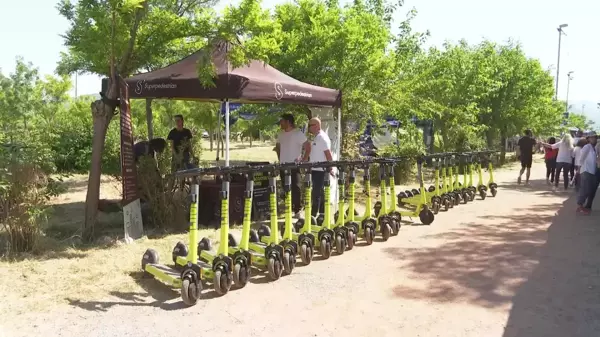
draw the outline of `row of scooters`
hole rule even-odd
[[[493,179],[492,150],[466,153],[442,153],[416,157],[419,188],[396,193],[394,174],[397,164],[414,158],[376,158],[364,160],[338,161],[315,163],[298,163],[255,166],[212,167],[180,171],[175,174],[181,178],[192,179],[190,214],[189,245],[178,241],[172,252],[173,267],[160,264],[158,252],[148,248],[142,259],[142,270],[174,288],[180,288],[183,302],[188,305],[195,305],[200,297],[203,283],[211,284],[217,294],[225,295],[233,285],[243,288],[249,280],[252,268],[266,270],[271,281],[293,272],[298,255],[305,265],[310,264],[316,251],[325,259],[331,256],[334,248],[338,255],[352,249],[360,238],[370,245],[378,233],[385,242],[400,231],[402,216],[414,217],[418,216],[423,224],[430,225],[434,220],[434,214],[474,200],[478,194],[483,201],[489,191],[492,196],[496,195],[498,186]],[[204,237],[198,242],[198,230],[199,186],[203,176],[217,176],[222,183],[220,192],[221,210],[220,241],[216,250],[212,249],[210,240]],[[311,171],[316,168],[337,170],[339,196],[337,213],[331,215],[330,184],[333,175],[325,174],[324,191],[324,213],[316,218],[312,216],[311,203],[312,196]],[[246,178],[244,197],[244,213],[241,240],[237,241],[229,232],[229,185],[233,174],[243,174]],[[258,230],[252,229],[252,200],[254,188],[254,176],[268,174],[269,181],[270,225],[261,225]],[[293,223],[291,204],[291,170],[300,170],[304,175],[304,218]],[[285,199],[284,226],[280,229],[277,212],[277,189],[276,178],[283,172],[283,187]],[[360,215],[355,206],[357,173],[360,169],[363,173],[363,184],[365,199],[365,211]],[[380,200],[374,203],[371,191],[371,168],[378,166],[380,181],[378,193]],[[433,168],[435,184],[426,188],[423,177],[423,166]],[[489,176],[488,182],[484,182],[483,170],[487,165]],[[473,179],[475,172],[479,176],[476,186]],[[462,170],[462,184],[459,174]]]

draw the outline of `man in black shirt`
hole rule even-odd
[[[182,115],[176,115],[175,117],[176,127],[171,130],[168,135],[167,140],[169,140],[171,144],[171,149],[173,154],[172,165],[173,171],[192,168],[193,166],[191,162],[191,146],[192,134],[190,130],[184,127],[184,120]]]
[[[526,175],[526,185],[529,185],[530,172],[532,164],[533,158],[534,147],[537,145],[537,141],[532,137],[532,131],[528,129],[525,132],[525,136],[521,137],[518,142],[517,151],[517,155],[521,162],[522,167],[517,181],[519,185],[521,182],[521,178],[526,169],[527,172]]]

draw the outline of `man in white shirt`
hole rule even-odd
[[[280,122],[280,126],[282,130],[277,137],[277,142],[274,150],[276,151],[280,163],[293,163],[301,160],[304,144],[306,143],[307,139],[303,132],[296,128],[294,116],[291,114],[285,114],[281,116]],[[291,170],[291,178],[292,210],[298,217],[298,213],[302,210],[301,195],[301,183],[302,181],[298,170]],[[282,171],[281,176],[282,183],[284,180],[284,176]]]
[[[597,136],[595,132],[591,132],[587,135],[588,143],[581,149],[581,165],[579,169],[581,176],[580,184],[581,184],[577,201],[578,206],[577,211],[587,215],[589,215],[591,211],[591,207],[598,187],[598,179],[597,175],[598,171],[596,161],[597,156],[595,147],[597,142]]]
[[[331,141],[328,135],[321,128],[321,122],[319,118],[315,117],[309,120],[308,129],[311,134],[314,135],[314,139],[310,143],[310,148],[307,148],[304,158],[306,160],[308,156],[310,163],[330,161],[333,161],[331,150]],[[316,217],[318,213],[324,213],[324,185],[325,169],[321,168],[312,168],[312,215]],[[333,169],[329,168],[327,173],[331,174]]]

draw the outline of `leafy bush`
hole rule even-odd
[[[165,154],[158,156],[158,166],[156,161],[150,157],[146,157],[140,158],[138,166],[138,180],[140,196],[143,202],[144,216],[144,225],[166,230],[181,229],[181,225],[185,225],[187,217],[186,209],[187,205],[186,200],[187,194],[181,191],[176,191],[171,188],[173,182],[169,179],[170,169],[170,155]]]
[[[421,131],[411,124],[408,124],[404,129],[399,131],[398,136],[398,143],[387,146],[382,150],[380,155],[384,157],[403,157],[412,158],[398,162],[395,168],[395,182],[396,184],[409,182],[414,175],[416,162],[414,158],[425,153],[425,148]],[[378,170],[373,170],[376,175],[374,178],[378,180],[379,176]]]
[[[45,222],[48,211],[47,202],[50,197],[58,195],[60,191],[58,182],[50,178],[39,163],[45,163],[39,155],[37,148],[12,145],[8,146],[0,146],[0,157],[9,159],[0,163],[0,223],[4,228],[8,236],[8,253],[29,252],[35,249],[41,234],[42,226]]]

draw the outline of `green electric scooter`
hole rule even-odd
[[[317,224],[316,218],[312,216],[312,179],[311,172],[312,166],[308,163],[302,163],[298,165],[299,172],[304,172],[304,203],[303,205],[305,214],[304,218],[298,219],[294,226],[296,232],[292,234],[298,244],[299,250],[299,254],[303,263],[306,265],[310,264],[313,258],[316,245],[316,238],[312,231],[312,226]],[[306,219],[310,219],[307,222]]]
[[[387,188],[388,184],[387,173],[387,165],[390,161],[386,159],[377,159],[373,161],[379,164],[380,183],[379,190],[379,194],[381,198],[381,201],[377,201],[374,206],[374,214],[377,219],[377,228],[381,233],[383,240],[387,241],[392,234],[397,235],[399,228],[399,222],[392,222],[392,218],[387,213],[387,204],[388,192]]]
[[[215,260],[211,265],[199,260],[196,242],[197,242],[199,195],[199,176],[213,174],[220,168],[211,168],[209,169],[197,169],[178,172],[178,176],[194,177],[191,188],[190,223],[189,237],[190,249],[182,242],[178,242],[172,253],[172,259],[176,262],[183,257],[185,261],[182,271],[160,264],[158,252],[153,249],[147,249],[142,258],[142,270],[168,285],[181,288],[182,301],[187,305],[193,305],[197,303],[202,289],[202,281],[212,279],[214,289],[220,295],[225,294],[231,286],[231,268],[232,262],[226,257]]]
[[[372,210],[371,182],[370,171],[370,161],[363,161],[359,164],[364,171],[363,180],[364,193],[366,198],[365,203],[365,210],[363,214],[358,216],[353,215],[353,211],[349,211],[349,215],[350,219],[355,221],[360,222],[360,231],[359,236],[363,237],[368,245],[371,245],[373,242],[377,225],[377,220],[373,217]]]

